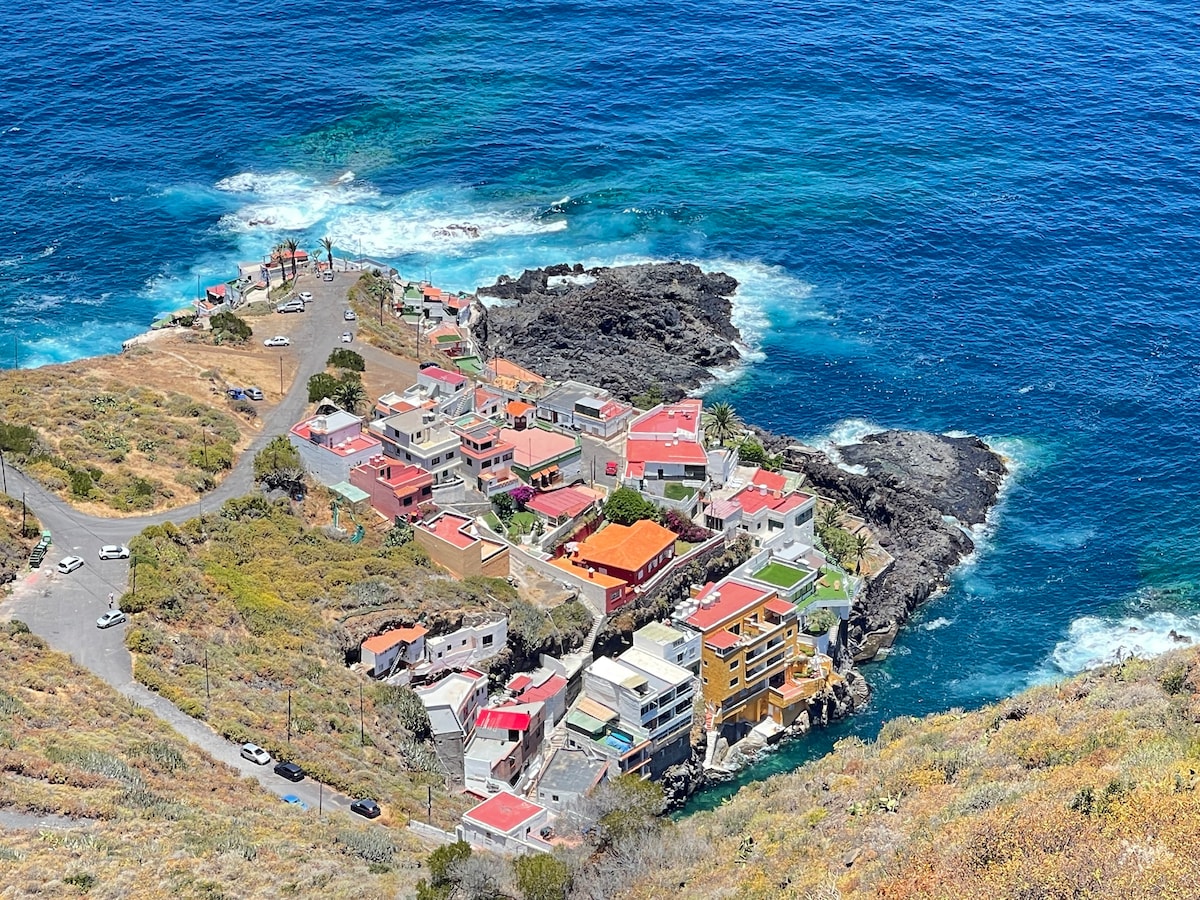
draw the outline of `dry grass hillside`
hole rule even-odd
[[[258,496],[229,501],[217,514],[184,524],[150,527],[130,543],[137,561],[136,594],[126,594],[120,605],[132,615],[125,641],[134,654],[134,677],[234,741],[252,740],[346,793],[378,797],[399,819],[425,809],[427,783],[443,792],[443,777],[427,741],[428,721],[418,700],[408,689],[388,687],[349,670],[346,655],[356,653],[361,639],[387,627],[442,615],[502,608],[514,598],[510,587],[501,581],[457,582],[435,569],[414,542],[387,547],[386,536],[370,532],[359,545],[306,524],[284,500],[273,504]],[[436,806],[447,825],[470,804],[460,798],[448,798]]]
[[[1200,891],[1200,652],[1188,649],[1149,662],[1137,660],[1063,684],[1036,688],[1001,704],[972,713],[950,712],[920,720],[902,719],[886,724],[877,742],[842,741],[834,753],[791,774],[748,787],[720,809],[691,818],[622,862],[633,888],[610,895],[654,899],[670,894],[692,898],[833,898],[1082,900],[1086,898],[1197,898]]]
[[[323,896],[349,898],[411,896],[419,863],[429,852],[405,831],[355,822],[344,816],[297,811],[186,742],[167,726],[13,623],[0,633],[0,812],[59,813],[92,820],[72,829],[0,828],[0,897],[67,897],[202,900]]]

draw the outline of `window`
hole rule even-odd
[[[410,497],[405,497],[403,502],[403,506],[411,506],[412,502],[412,498]]]
[[[482,637],[482,647],[489,647],[493,645],[494,641],[494,635],[489,634]]]
[[[739,680],[736,676],[730,680],[729,685],[731,687],[736,687]]]
[[[551,794],[551,798],[553,802],[558,802],[559,800],[559,795],[555,794]]]
[[[799,526],[809,521],[813,518],[813,509],[811,508],[802,511],[795,517],[795,525]]]
[[[451,451],[446,454],[446,459],[449,460],[454,458],[454,451]]]
[[[729,668],[731,671],[740,667],[740,660],[734,659],[730,664]]]
[[[412,457],[410,453],[406,451],[404,455],[406,460],[407,461],[411,461]]]
[[[437,456],[432,459],[431,462],[432,465],[436,465],[440,464],[442,460],[441,456]]]
[[[709,684],[707,676],[702,678],[702,683],[705,684]]]

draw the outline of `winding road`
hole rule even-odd
[[[292,345],[279,351],[300,355],[296,378],[282,401],[261,416],[262,429],[217,488],[193,504],[140,517],[106,518],[81,513],[9,464],[6,470],[7,494],[22,497],[53,537],[53,546],[42,567],[15,581],[11,595],[0,603],[0,620],[15,618],[24,621],[34,633],[121,692],[149,710],[211,756],[252,777],[275,795],[296,794],[314,810],[331,808],[348,811],[351,799],[307,779],[295,785],[274,774],[270,765],[259,766],[240,757],[239,749],[201,722],[183,713],[173,704],[133,681],[131,658],[124,644],[124,625],[100,630],[94,622],[109,607],[108,594],[122,595],[128,587],[129,569],[127,560],[98,560],[97,551],[104,544],[124,544],[146,527],[169,521],[179,523],[219,508],[225,500],[248,493],[254,488],[253,457],[274,435],[285,433],[307,411],[307,378],[324,370],[329,351],[341,345],[340,334],[353,326],[343,319],[349,288],[357,278],[357,272],[337,272],[333,282],[324,282],[313,276],[301,276],[296,289],[309,291],[314,295],[292,336]],[[83,557],[85,565],[69,575],[56,573],[55,563],[68,554]]]

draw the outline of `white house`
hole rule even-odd
[[[479,849],[506,854],[518,854],[530,851],[548,852],[552,847],[541,837],[543,829],[549,828],[550,812],[544,807],[504,790],[463,814],[458,830],[458,837]]]
[[[633,646],[660,659],[691,671],[694,675],[698,675],[700,665],[702,634],[696,631],[678,629],[662,622],[653,621],[633,633]]]
[[[327,402],[318,406],[318,414],[294,425],[289,432],[289,441],[295,447],[306,470],[319,482],[328,486],[348,481],[351,469],[366,462],[380,451],[380,440],[371,434],[362,431],[362,418],[337,408]]]
[[[416,465],[433,475],[435,486],[458,479],[461,460],[459,451],[460,439],[448,421],[430,409],[419,408],[384,416],[371,422],[368,427],[371,435],[382,443],[383,452],[392,458]]]
[[[461,784],[463,777],[463,751],[466,740],[473,731],[477,712],[486,703],[488,694],[488,676],[471,668],[460,672],[453,672],[432,685],[414,688],[427,711],[436,751],[455,783]]]
[[[474,732],[464,750],[464,781],[466,789],[480,795],[485,795],[515,786],[539,751],[545,730],[545,705],[539,702],[484,708],[477,713]]]
[[[460,668],[473,665],[495,655],[507,644],[507,618],[502,615],[495,618],[485,620],[477,624],[466,624],[450,634],[426,638],[426,657],[429,673],[436,673],[447,668]],[[426,672],[423,666],[419,671]]]
[[[426,628],[420,624],[409,627],[393,629],[367,639],[361,644],[360,659],[373,677],[382,677],[387,675],[395,665],[413,666],[424,661]]]
[[[537,401],[537,417],[543,421],[606,438],[612,437],[624,430],[633,414],[633,407],[612,397],[609,391],[572,380],[563,383]]]

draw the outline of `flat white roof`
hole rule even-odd
[[[656,656],[638,647],[632,647],[618,657],[619,661],[627,666],[645,673],[666,684],[677,686],[693,679],[693,675],[689,670]]]

